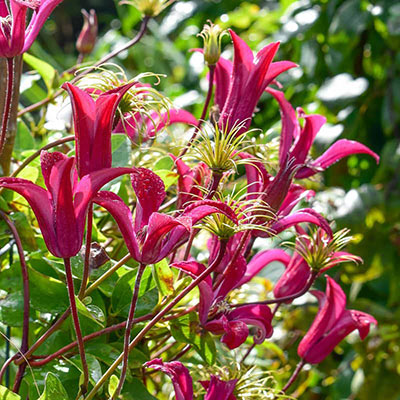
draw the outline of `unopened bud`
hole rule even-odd
[[[218,61],[220,57],[221,53],[221,41],[222,37],[226,34],[226,31],[223,31],[218,25],[214,25],[211,21],[208,21],[209,25],[205,24],[202,31],[199,35],[203,38],[204,44],[204,56],[205,62],[209,65],[215,65]]]
[[[81,31],[76,43],[76,48],[80,54],[90,54],[94,47],[96,42],[98,30],[97,18],[95,10],[91,9],[89,14],[86,10],[82,9],[81,11],[83,15],[84,19],[84,23]]]

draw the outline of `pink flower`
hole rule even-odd
[[[76,173],[74,169],[74,158],[70,158],[59,152],[48,153],[43,151],[41,155],[41,167],[44,180],[47,190],[25,179],[5,177],[0,179],[0,187],[11,189],[23,196],[28,202],[37,218],[45,242],[50,252],[57,257],[67,258],[77,255],[82,245],[86,214],[90,203],[103,185],[121,175],[131,172],[131,168],[106,168],[84,176],[78,183]]]
[[[53,10],[63,0],[10,0],[10,5],[4,0],[0,0],[0,57],[11,58],[28,51],[43,25]],[[34,10],[28,27],[26,27],[26,16],[28,8]]]
[[[327,276],[327,282],[326,293],[319,291],[314,291],[310,292],[318,299],[320,306],[318,313],[314,321],[309,330],[300,343],[298,349],[299,356],[306,362],[313,364],[317,364],[324,360],[345,337],[353,331],[357,329],[362,340],[368,335],[371,323],[377,325],[377,321],[370,315],[366,313],[354,310],[349,310],[345,309],[346,301],[346,297],[343,291],[337,283],[331,278]]]
[[[126,84],[120,87],[100,94],[96,101],[86,92],[66,81],[62,86],[69,94],[71,99],[73,114],[73,118],[75,129],[75,143],[78,173],[80,177],[103,168],[110,168],[112,163],[111,140],[111,133],[116,110],[119,103],[125,94],[135,83]]]
[[[279,46],[279,42],[269,44],[260,50],[255,57],[251,49],[234,31],[229,30],[234,46],[234,60],[232,65],[230,61],[226,60],[221,57],[216,65],[215,74],[215,82],[216,86],[215,101],[221,112],[219,122],[221,126],[226,126],[230,129],[239,122],[246,123],[240,132],[247,130],[251,123],[252,115],[259,100],[265,89],[278,75],[287,70],[298,65],[289,61],[272,62]]]
[[[181,362],[176,361],[164,363],[160,358],[144,363],[145,368],[153,368],[163,372],[171,378],[175,392],[175,400],[193,400],[193,382],[188,370]],[[207,390],[204,400],[236,400],[236,398],[233,394],[237,380],[223,381],[214,375],[211,374],[210,381],[200,381],[201,385]]]
[[[336,142],[318,158],[314,160],[309,159],[309,152],[317,134],[326,121],[326,118],[318,114],[312,115],[306,115],[302,109],[298,109],[298,116],[291,105],[285,98],[283,93],[275,89],[267,88],[266,91],[275,97],[279,104],[282,118],[282,127],[280,143],[280,164],[281,168],[286,168],[287,163],[294,159],[294,164],[297,168],[294,176],[299,179],[307,178],[314,175],[319,172],[324,170],[341,159],[349,155],[362,153],[372,155],[378,164],[379,160],[379,156],[364,145],[358,142],[346,139],[342,139]],[[304,125],[301,129],[298,119],[304,118]]]
[[[270,308],[266,305],[249,305],[237,308],[231,311],[229,309],[218,311],[218,305],[226,296],[229,292],[238,286],[246,270],[246,263],[243,257],[239,257],[237,262],[229,266],[229,271],[225,270],[224,277],[219,283],[214,283],[214,288],[211,277],[207,278],[199,284],[200,297],[199,308],[199,319],[204,328],[217,335],[222,335],[221,340],[224,343],[231,349],[239,347],[247,338],[249,334],[249,330],[248,325],[254,326],[258,329],[254,338],[255,343],[259,344],[272,335],[273,330],[271,325],[272,315]],[[174,263],[172,266],[185,272],[194,279],[205,270],[205,265],[193,261]],[[216,310],[209,319],[209,315],[213,305]]]

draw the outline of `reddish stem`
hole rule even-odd
[[[0,156],[2,153],[6,138],[8,125],[10,114],[12,103],[13,90],[14,72],[14,58],[7,58],[7,87],[6,98],[4,107],[1,132],[0,141]]]
[[[22,340],[20,350],[20,354],[22,354],[28,350],[29,344],[29,316],[30,300],[29,279],[28,270],[20,237],[14,224],[4,212],[0,210],[0,215],[11,231],[15,241],[18,251],[21,266],[21,270],[23,286],[23,297],[24,301],[23,312],[23,319]],[[13,392],[18,393],[26,366],[26,364],[20,365],[14,382]]]
[[[77,338],[80,356],[82,363],[83,375],[84,377],[83,382],[80,387],[80,393],[84,395],[87,391],[87,388],[89,380],[89,374],[84,347],[84,343],[80,326],[78,313],[76,304],[75,293],[73,284],[73,280],[71,268],[70,259],[68,258],[64,258],[67,286],[69,298],[72,317]]]
[[[288,388],[292,385],[298,376],[300,372],[305,364],[305,362],[306,361],[302,360],[297,364],[296,368],[293,373],[289,380],[283,388],[282,391],[285,392],[286,392]]]
[[[112,397],[112,399],[117,399],[122,389],[126,376],[128,366],[129,350],[130,336],[133,325],[133,320],[137,302],[139,293],[141,279],[146,266],[146,265],[141,263],[138,268],[134,289],[129,312],[128,319],[126,323],[126,327],[124,339],[123,362],[119,383],[117,388]]]

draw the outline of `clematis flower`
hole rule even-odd
[[[219,108],[220,112],[220,116],[219,123],[221,127],[228,127],[228,130],[239,123],[245,122],[238,134],[245,132],[249,128],[254,110],[259,100],[265,89],[278,75],[287,70],[298,65],[289,61],[272,62],[279,46],[279,42],[269,44],[260,50],[255,57],[249,46],[234,31],[229,30],[233,42],[234,50],[234,59],[233,64],[228,60],[221,57],[216,65],[215,74],[215,82],[216,88],[215,101]]]
[[[204,328],[217,335],[222,335],[221,342],[225,343],[230,350],[239,347],[247,338],[249,334],[248,324],[257,328],[257,332],[254,338],[254,342],[259,344],[272,335],[273,331],[271,324],[272,316],[270,309],[267,305],[249,305],[237,308],[232,311],[219,306],[230,291],[237,287],[245,272],[246,268],[246,263],[242,257],[242,262],[238,262],[230,266],[230,270],[225,274],[225,278],[213,287],[213,283],[211,277],[207,278],[199,284],[200,297],[199,306],[199,319]],[[194,279],[202,273],[206,269],[204,265],[193,261],[173,263],[172,266],[185,272]]]
[[[100,94],[96,101],[85,91],[67,82],[61,86],[69,93],[71,99],[75,132],[75,140],[77,164],[78,173],[81,178],[87,174],[105,168],[110,168],[112,163],[111,142],[111,133],[116,110],[119,103],[122,99],[124,95],[135,83],[130,83],[109,91]]]
[[[222,213],[232,220],[236,220],[234,213],[227,205],[216,201],[199,201],[188,206],[180,216],[175,218],[171,216],[157,212],[166,195],[163,181],[153,172],[145,168],[134,168],[131,177],[132,185],[137,198],[136,213],[134,222],[129,208],[120,197],[113,193],[104,191],[100,192],[94,199],[95,203],[105,208],[115,219],[123,236],[132,257],[137,261],[144,264],[152,264],[161,260],[186,240],[191,227],[204,217],[213,213]]]
[[[4,0],[0,0],[0,57],[11,58],[28,51],[43,25],[53,10],[63,0],[10,0],[9,4]],[[28,27],[26,27],[26,17],[28,8],[33,9],[33,14],[29,23]]]
[[[107,168],[85,175],[78,183],[74,167],[74,158],[70,158],[59,152],[49,153],[42,150],[41,157],[41,167],[44,180],[47,190],[25,179],[8,177],[0,178],[0,186],[15,191],[26,199],[35,214],[45,242],[50,252],[56,257],[67,258],[74,256],[78,253],[82,245],[85,219],[89,204],[103,185],[121,175],[131,172],[130,168]]]
[[[317,315],[309,330],[300,343],[298,349],[299,356],[306,362],[313,364],[317,364],[324,360],[345,337],[353,331],[357,329],[362,340],[368,335],[371,323],[377,325],[377,321],[369,314],[359,311],[346,309],[346,297],[340,286],[331,278],[327,275],[327,282],[326,293],[319,291],[310,292],[318,299],[320,307]]]
[[[145,142],[155,138],[156,134],[164,128],[164,127],[178,123],[182,123],[190,125],[197,125],[198,121],[192,114],[185,110],[181,109],[171,109],[160,114],[156,112],[151,113],[149,117],[144,117],[138,113],[129,116],[123,120],[120,120],[113,130],[113,133],[125,133],[132,142],[132,143]],[[142,131],[144,125],[144,133]]]
[[[193,400],[193,382],[188,370],[181,362],[175,361],[164,363],[160,358],[144,363],[145,368],[153,368],[163,372],[168,375],[171,379],[174,387],[176,400]],[[218,377],[212,374],[209,381],[200,381],[201,385],[207,390],[204,400],[236,400],[236,398],[233,394],[237,380],[223,381]]]
[[[278,102],[280,107],[282,119],[282,127],[280,143],[280,165],[283,169],[289,160],[294,160],[294,164],[297,168],[294,177],[300,179],[307,178],[314,175],[319,172],[324,170],[341,159],[350,155],[363,153],[372,156],[378,164],[380,157],[366,146],[358,142],[350,140],[344,139],[339,140],[329,147],[321,156],[314,160],[308,159],[308,154],[317,134],[326,121],[326,118],[318,114],[312,115],[306,115],[302,109],[298,109],[298,116],[291,105],[285,98],[283,93],[270,87],[265,90],[272,95]],[[304,125],[301,129],[298,119],[304,118]]]

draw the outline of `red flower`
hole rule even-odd
[[[320,307],[319,311],[314,321],[309,330],[300,343],[298,349],[298,354],[306,362],[316,364],[324,360],[346,336],[356,329],[358,329],[362,341],[368,335],[371,323],[376,325],[377,321],[370,315],[366,313],[354,310],[349,310],[345,309],[346,301],[346,297],[343,291],[337,283],[331,278],[327,276],[327,282],[326,293],[319,291],[312,291],[319,301]]]
[[[10,0],[10,5],[4,0],[0,0],[0,57],[11,58],[28,51],[43,25],[53,10],[63,0]],[[27,29],[26,26],[26,16],[28,8],[33,9],[33,14]]]
[[[50,252],[57,257],[67,258],[77,255],[82,245],[86,214],[90,203],[103,185],[119,176],[133,171],[129,168],[113,168],[103,169],[84,176],[78,184],[76,173],[74,169],[74,158],[70,158],[59,152],[48,153],[43,151],[41,155],[41,162],[42,172],[47,190],[25,179],[5,177],[0,179],[0,186],[13,190],[23,196],[27,200],[35,214],[45,242]]]

